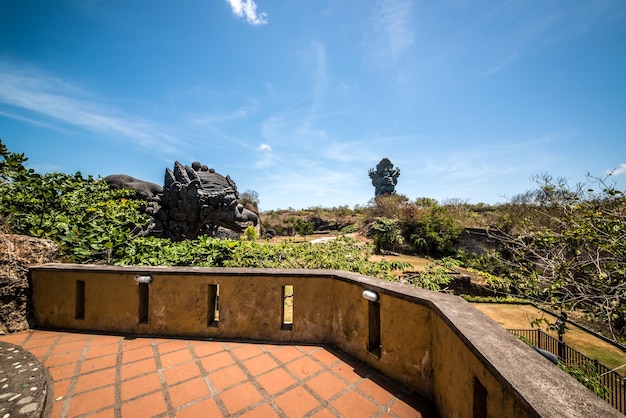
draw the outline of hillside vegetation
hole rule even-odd
[[[5,232],[48,238],[59,246],[61,259],[66,262],[153,265],[182,265],[244,267],[284,267],[341,269],[437,290],[446,288],[451,280],[450,272],[463,266],[497,295],[521,297],[547,304],[558,310],[575,310],[594,323],[603,325],[608,334],[617,340],[623,339],[626,333],[626,198],[605,179],[589,178],[589,183],[570,186],[563,180],[544,175],[535,177],[537,188],[500,205],[472,204],[454,199],[441,202],[423,197],[413,200],[401,195],[382,196],[358,207],[292,209],[260,212],[264,238],[258,238],[253,228],[237,240],[222,240],[205,236],[193,241],[174,242],[139,235],[148,219],[140,213],[141,201],[135,199],[133,190],[110,190],[102,179],[84,175],[58,173],[40,174],[25,168],[26,156],[10,152],[0,141],[0,216]],[[485,228],[492,239],[499,243],[498,250],[470,253],[459,250],[458,242],[464,228]],[[373,257],[374,252],[382,255],[402,252],[431,258],[434,262],[417,275],[406,261],[391,261],[392,257]],[[329,232],[338,238],[323,245],[311,244],[306,236]],[[258,210],[259,196],[251,190],[242,194],[245,206]],[[302,239],[297,242],[293,238],[297,233]]]

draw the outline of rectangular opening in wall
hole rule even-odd
[[[85,316],[85,282],[81,280],[76,280],[76,288],[75,311],[75,319],[80,320],[84,320]]]
[[[487,390],[476,376],[474,376],[473,389],[473,418],[483,417],[487,417],[487,397],[488,395]]]
[[[209,284],[208,287],[207,324],[208,326],[213,327],[217,327],[219,322],[219,284]]]
[[[286,330],[292,330],[293,322],[293,314],[294,298],[293,285],[286,285],[282,287],[282,324],[281,329]]]
[[[149,314],[149,283],[138,283],[138,324],[148,324]]]
[[[375,302],[368,301],[368,351],[373,354],[380,358],[381,354],[381,344],[380,321],[380,307],[379,303]]]

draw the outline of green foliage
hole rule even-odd
[[[482,278],[489,288],[497,291],[506,292],[514,292],[516,272],[507,265],[502,262],[500,254],[496,251],[492,250],[479,255],[465,252],[461,250],[457,250],[455,258],[460,261],[462,266],[466,268],[468,272],[476,274]]]
[[[432,199],[421,198],[415,203],[419,210],[418,215],[406,221],[405,226],[405,234],[408,238],[410,243],[414,245],[419,252],[428,255],[444,255],[451,254],[454,249],[454,245],[458,240],[464,228],[450,215],[445,207],[440,206]]]
[[[220,240],[216,238],[200,237],[196,240],[173,242],[163,239],[149,237],[135,239],[130,242],[116,263],[122,265],[181,265],[215,267],[285,268],[335,269],[349,271],[389,280],[395,280],[394,272],[411,267],[408,263],[382,261],[378,262],[370,261],[371,248],[360,245],[354,240],[348,237],[340,237],[325,244],[295,243],[284,243],[271,245],[250,241]]]
[[[469,302],[482,303],[491,303],[514,304],[529,304],[532,302],[528,299],[520,298],[508,296],[480,296],[464,295],[460,295],[461,297]]]
[[[353,233],[359,231],[359,226],[355,224],[350,224],[352,225],[348,225],[342,228],[340,231],[343,234],[348,234]]]
[[[257,231],[255,227],[251,225],[249,225],[244,231],[244,235],[248,241],[256,241],[254,240],[258,239],[258,235]]]
[[[307,221],[300,219],[296,219],[295,224],[294,226],[297,233],[302,236],[305,237],[312,234],[314,230],[314,228],[313,224]]]
[[[20,154],[8,154],[3,144],[0,149],[3,159],[0,163],[0,214],[8,223],[12,231],[16,233],[52,239],[59,247],[63,258],[68,261],[79,262],[110,261],[114,252],[125,245],[127,241],[141,230],[140,226],[146,222],[146,218],[138,214],[139,202],[127,198],[133,193],[127,190],[112,191],[104,181],[90,177],[85,178],[79,173],[72,175],[58,173],[38,174],[24,168],[23,164],[27,159]]]
[[[18,180],[29,174],[34,173],[32,169],[28,170],[23,165],[27,160],[23,154],[13,153],[9,152],[8,148],[0,141],[0,180],[3,182]]]
[[[394,245],[398,244],[402,244],[404,240],[402,236],[400,221],[396,219],[384,218],[384,217],[376,220],[376,222],[371,226],[374,234],[374,244],[377,252],[379,252],[383,249],[393,249]]]
[[[452,258],[447,257],[436,261],[426,267],[425,271],[413,277],[409,281],[409,283],[414,286],[423,288],[434,291],[440,291],[444,287],[449,284],[452,279],[451,275],[460,264],[459,261]]]
[[[232,259],[236,248],[241,247],[242,243],[250,241],[224,240],[201,236],[197,239],[173,242],[168,239],[164,239],[152,237],[138,237],[129,242],[123,251],[119,253],[115,264],[124,265],[181,266],[224,267],[227,261]]]
[[[515,233],[502,232],[493,236],[506,247],[499,260],[516,272],[515,285],[521,292],[544,300],[557,309],[579,309],[607,324],[614,338],[626,328],[626,239],[626,199],[622,193],[607,185],[602,179],[591,179],[588,184],[569,187],[564,180],[544,175],[536,178],[540,188],[532,196],[533,209],[522,223],[516,226]]]
[[[607,400],[611,393],[609,388],[602,383],[602,375],[597,370],[595,365],[591,362],[587,362],[582,365],[567,365],[559,361],[559,367],[565,371],[601,398]]]
[[[530,324],[532,328],[536,327],[541,328],[542,325],[546,325],[548,331],[552,331],[557,333],[560,339],[564,335],[566,331],[570,329],[567,325],[567,314],[564,312],[561,313],[559,317],[555,322],[551,322],[548,318],[546,318],[543,313],[539,318],[535,318]]]

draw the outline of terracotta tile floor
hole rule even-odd
[[[339,352],[320,346],[300,346],[273,344],[114,336],[34,330],[1,336],[0,340],[19,345],[33,353],[48,369],[54,381],[52,417],[264,417],[434,417],[429,403],[404,391],[371,369]]]

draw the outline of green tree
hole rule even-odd
[[[374,234],[374,243],[376,251],[380,253],[384,249],[393,249],[396,244],[402,244],[404,241],[402,234],[400,220],[387,218],[384,217],[379,219],[371,226]]]
[[[521,292],[540,298],[558,309],[578,309],[607,325],[612,336],[617,340],[617,334],[624,334],[626,326],[626,198],[622,192],[607,184],[606,179],[589,178],[587,183],[570,187],[564,179],[555,179],[545,174],[534,178],[539,187],[533,195],[532,213],[512,232],[500,231],[492,236],[506,247],[500,260],[520,272],[515,283]]]
[[[429,255],[446,255],[452,253],[454,249],[454,245],[458,240],[463,230],[462,226],[448,211],[447,207],[439,206],[435,200],[424,198],[417,199],[415,206],[419,209],[412,218],[406,220],[404,229],[410,243],[414,245],[419,252]]]
[[[306,242],[306,235],[310,235],[314,232],[314,228],[313,224],[309,222],[299,218],[295,220],[295,225],[294,225],[296,232],[300,235],[304,237],[304,238]]]

